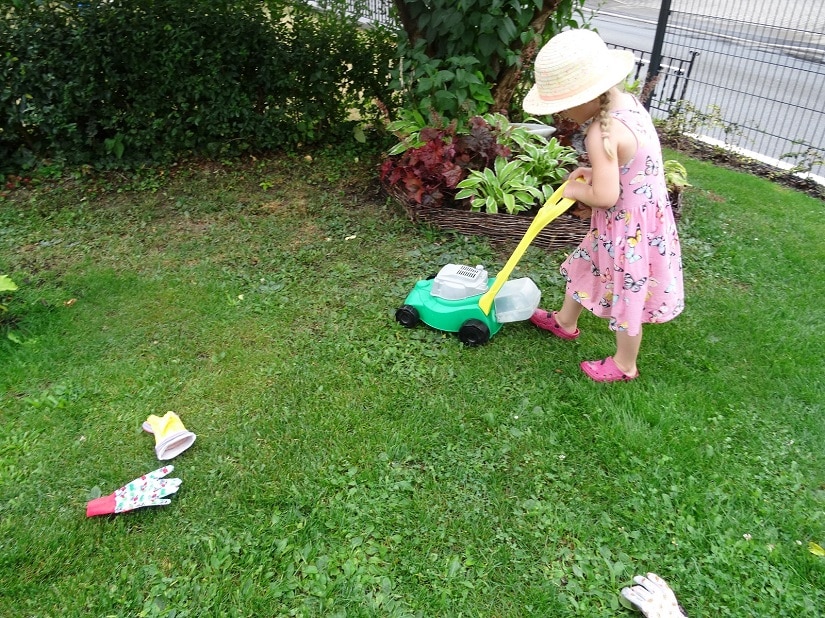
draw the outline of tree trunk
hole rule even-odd
[[[492,93],[494,99],[493,112],[506,113],[509,109],[515,90],[521,79],[524,66],[529,66],[533,61],[538,50],[536,44],[531,42],[526,45],[522,51],[520,63],[516,65],[504,67],[498,74]],[[551,0],[543,3],[542,9],[537,9],[528,28],[539,34],[543,33],[548,19],[556,10],[561,0]],[[396,4],[403,3],[403,0],[396,0]]]
[[[405,1],[403,0],[394,0],[394,4],[400,21],[409,41],[414,43],[417,39],[421,38],[421,33],[411,15]]]

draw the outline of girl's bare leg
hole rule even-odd
[[[563,330],[570,333],[574,333],[577,328],[577,321],[583,309],[582,305],[577,301],[573,299],[570,295],[566,294],[563,303],[562,308],[556,312],[556,321]]]
[[[626,332],[616,331],[617,350],[614,356],[614,361],[619,368],[628,376],[635,376],[637,372],[637,368],[636,364],[642,339],[641,329],[637,336],[630,336]]]

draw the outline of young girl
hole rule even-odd
[[[616,354],[602,360],[581,362],[582,371],[597,382],[627,381],[638,377],[637,360],[642,337],[642,324],[666,322],[680,314],[684,306],[680,244],[664,178],[661,146],[649,115],[636,98],[618,89],[635,65],[632,51],[609,50],[596,32],[570,29],[554,37],[541,49],[535,60],[535,83],[523,102],[524,111],[532,115],[559,114],[586,127],[585,146],[591,167],[581,167],[571,173],[564,195],[592,208],[591,229],[560,269],[567,281],[566,294],[560,311],[536,310],[530,321],[562,339],[571,340],[579,336],[577,324],[583,308],[609,321],[609,328],[616,333]]]

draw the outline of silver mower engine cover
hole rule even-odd
[[[489,289],[488,282],[488,271],[481,265],[474,267],[464,265],[448,264],[443,266],[434,279],[430,295],[447,300],[460,300],[485,293]]]

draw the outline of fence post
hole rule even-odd
[[[654,87],[660,71],[662,58],[662,51],[665,33],[670,12],[671,0],[662,0],[658,20],[649,66],[642,92],[651,92],[651,96],[647,97],[644,103],[644,107],[649,111],[652,97],[652,90]]]

